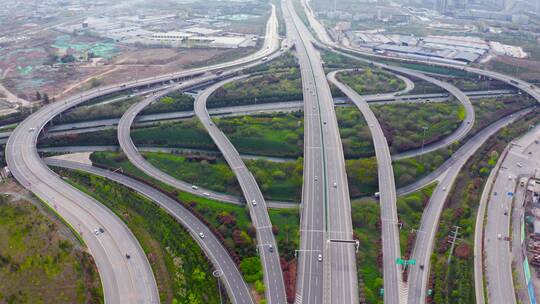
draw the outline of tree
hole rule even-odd
[[[37,101],[41,100],[42,97],[39,91],[36,91],[36,100],[39,100]]]
[[[50,102],[49,97],[47,93],[46,92],[43,96],[43,103],[45,104],[49,104]]]
[[[75,61],[77,59],[72,55],[66,55],[68,54],[65,55],[59,60],[63,63],[71,63]]]

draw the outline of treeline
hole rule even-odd
[[[436,238],[435,252],[432,258],[432,270],[430,280],[430,286],[434,291],[431,303],[470,303],[474,302],[473,254],[475,221],[478,204],[486,181],[500,154],[506,145],[514,139],[529,130],[529,125],[535,125],[540,123],[540,110],[535,110],[519,121],[503,129],[493,136],[470,158],[462,169],[451,192],[449,197],[445,203],[445,209],[441,217]],[[449,245],[447,241],[453,225],[461,226],[461,242],[455,249],[454,256],[450,265],[446,265],[449,252]]]

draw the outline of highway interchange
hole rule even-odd
[[[172,80],[180,82],[163,91],[154,93],[129,109],[119,121],[118,136],[121,148],[135,165],[147,173],[184,191],[194,192],[191,185],[179,181],[152,167],[141,157],[129,135],[134,119],[142,109],[173,90],[184,90],[236,75],[240,70],[279,56],[278,49],[276,8],[272,7],[264,46],[256,53],[236,61],[92,90],[43,107],[20,124],[11,134],[6,145],[6,161],[14,177],[24,186],[57,211],[83,238],[95,260],[101,277],[106,303],[159,303],[159,298],[154,277],[146,256],[134,236],[120,219],[98,202],[67,184],[47,167],[39,157],[36,147],[38,136],[52,118],[72,107],[97,97],[120,91],[168,82]],[[320,46],[296,13],[291,1],[282,1],[282,9],[289,39],[295,44],[300,66],[304,96],[304,180],[301,208],[301,228],[296,303],[358,303],[358,288],[355,249],[357,245],[353,238],[349,196],[342,147],[329,86],[315,45]],[[328,76],[362,112],[372,132],[379,168],[383,249],[384,303],[425,303],[429,264],[438,223],[448,192],[464,164],[491,135],[532,109],[528,109],[496,122],[468,141],[440,168],[402,193],[407,193],[424,185],[431,180],[439,181],[423,214],[412,255],[421,267],[409,267],[408,285],[402,281],[400,269],[395,265],[395,259],[400,257],[397,225],[396,194],[389,150],[378,121],[370,110],[365,98],[337,81],[334,73]],[[218,82],[198,94],[194,112],[208,131],[239,180],[257,232],[258,246],[265,272],[266,298],[269,303],[286,303],[284,287],[277,246],[273,236],[265,202],[253,176],[245,166],[239,154],[222,132],[213,124],[206,108],[206,98],[224,82]],[[498,265],[511,265],[507,243],[495,241],[494,236],[508,234],[509,218],[499,215],[500,206],[508,205],[503,195],[493,195],[487,211],[488,220],[484,240],[497,255],[487,255],[487,278],[490,282],[489,301],[496,303],[515,303],[512,292],[508,298],[498,293],[513,287],[511,269],[500,271]],[[412,70],[360,59],[392,72],[432,82],[446,90],[464,105],[467,116],[457,131],[434,146],[427,146],[421,151],[405,153],[393,158],[409,157],[434,150],[463,139],[474,124],[474,112],[469,99],[463,92],[445,82]],[[151,199],[174,216],[195,236],[197,231],[212,234],[205,225],[165,195],[148,186],[143,187],[125,176],[91,167],[78,169],[107,177],[132,188]],[[228,292],[234,303],[252,303],[252,299],[236,267],[219,241],[213,235],[203,241],[195,237],[216,267],[223,271]],[[466,71],[501,81],[515,87],[540,101],[540,91],[533,85],[499,73],[468,67],[437,64],[441,66]],[[315,18],[308,4],[303,2],[310,23],[323,45],[348,56],[354,56],[342,51],[351,51],[377,58],[389,58],[379,55],[365,53],[336,45]],[[501,189],[515,187],[515,179],[497,177],[494,188]],[[530,157],[511,150],[507,161],[512,163]],[[238,198],[212,192],[213,199],[238,203]],[[74,168],[78,165],[49,160],[48,164]],[[101,226],[107,232],[96,237],[91,231]],[[208,72],[233,68],[222,74]],[[523,173],[513,167],[511,175]],[[533,161],[531,167],[540,165]]]

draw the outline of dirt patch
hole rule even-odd
[[[3,86],[13,95],[3,92],[7,97],[14,100],[18,98],[30,101],[35,101],[36,91],[47,93],[50,97],[54,96],[58,99],[100,85],[112,84],[184,70],[193,67],[212,64],[238,58],[255,51],[255,48],[227,49],[193,49],[171,48],[155,48],[116,44],[96,37],[74,36],[50,30],[45,30],[31,40],[13,44],[0,50],[0,71],[5,77],[2,82]],[[59,63],[60,59],[65,54],[72,54],[76,57],[77,61],[73,63]],[[85,54],[90,53],[101,56],[100,61],[93,58],[87,62],[82,60]]]
[[[92,165],[92,163],[90,159],[91,152],[82,152],[78,153],[73,153],[54,156],[53,156],[49,158],[63,160],[81,163],[83,164]]]

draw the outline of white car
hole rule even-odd
[[[335,188],[337,188],[337,183],[334,183],[333,186]]]
[[[199,235],[200,238],[202,239],[206,238],[205,237],[204,233],[200,232]]]
[[[318,254],[318,261],[321,262],[322,262],[323,256],[322,258],[322,254]]]
[[[205,192],[204,191],[203,195],[208,197],[211,195],[209,193]]]
[[[193,185],[190,187],[194,190],[198,190],[198,187],[194,185]]]
[[[34,127],[31,127],[29,130],[29,132],[32,132],[36,130]]]
[[[520,168],[524,167],[523,166],[521,162],[517,162],[516,165]]]
[[[318,181],[318,177],[316,175],[314,179],[316,180],[314,181]]]
[[[442,190],[445,191],[446,191],[446,187],[443,187]]]
[[[498,238],[499,240],[502,239],[502,235],[500,234],[498,234]]]
[[[257,205],[257,203],[255,199],[252,200],[252,205],[255,206]]]

